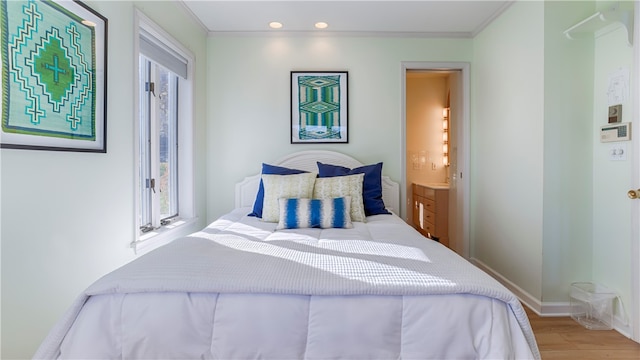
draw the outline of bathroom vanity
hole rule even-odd
[[[449,183],[432,183],[422,184],[412,183],[413,205],[413,224],[416,229],[426,237],[438,241],[447,247],[449,246],[448,223]]]

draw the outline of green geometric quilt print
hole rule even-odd
[[[298,135],[300,140],[336,139],[341,139],[340,125],[341,121],[340,117],[341,109],[340,98],[341,100],[340,75],[331,75],[329,76],[301,76],[298,78],[299,114],[299,126]]]
[[[95,140],[96,136],[96,103],[94,28],[83,24],[81,18],[52,1],[2,1],[1,25],[2,29],[2,103],[3,109],[2,128],[3,132],[64,138],[75,140]]]

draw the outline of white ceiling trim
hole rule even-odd
[[[504,3],[498,11],[493,14],[493,15],[485,20],[471,35],[472,38],[479,34],[481,32],[488,26],[496,19],[502,15],[515,1],[516,0],[511,0],[509,1]]]

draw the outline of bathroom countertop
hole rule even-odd
[[[421,186],[426,187],[433,189],[449,189],[449,183],[416,183],[416,184]]]

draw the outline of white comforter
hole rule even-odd
[[[103,277],[86,290],[43,342],[34,358],[187,358],[232,359],[244,358],[295,359],[356,358],[361,359],[540,358],[526,314],[516,297],[496,281],[445,247],[424,238],[395,215],[380,215],[367,218],[367,223],[354,223],[354,229],[309,229],[274,231],[276,225],[245,216],[247,209],[240,209],[220,218],[202,231],[168,244]]]

